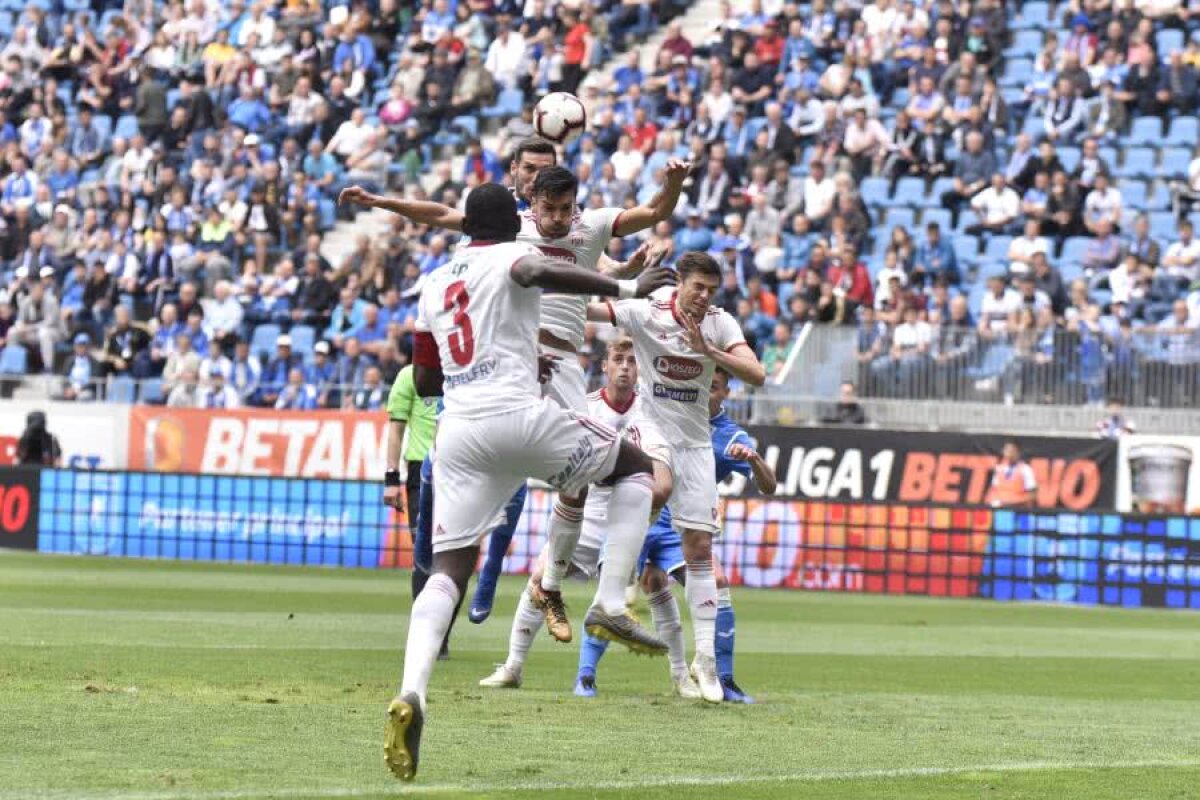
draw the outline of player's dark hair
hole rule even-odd
[[[513,153],[513,158],[514,162],[519,163],[523,155],[527,153],[549,155],[555,157],[555,163],[557,163],[557,152],[553,144],[547,140],[535,137],[530,137],[523,140],[518,144]]]
[[[514,241],[520,229],[520,220],[515,199],[509,190],[497,183],[486,183],[475,188],[468,194],[462,226],[463,232],[473,239],[492,241]]]
[[[722,276],[721,268],[716,260],[709,254],[697,251],[689,251],[679,258],[677,265],[677,270],[681,281],[693,274],[706,275],[720,280]]]
[[[535,177],[531,193],[533,197],[560,197],[565,194],[576,195],[578,187],[578,178],[569,170],[560,166],[548,166],[538,171]]]

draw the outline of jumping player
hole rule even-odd
[[[518,241],[535,245],[542,253],[595,272],[611,238],[637,233],[671,217],[692,164],[674,159],[666,165],[666,184],[648,203],[629,209],[608,208],[579,211],[575,201],[579,182],[569,170],[552,165],[537,169],[530,191],[531,208],[522,214]],[[559,367],[548,386],[548,394],[564,408],[582,414],[587,410],[586,378],[576,355],[582,346],[586,324],[586,298],[550,292],[542,298],[538,340],[542,353],[559,360]],[[542,610],[550,634],[559,641],[570,642],[573,634],[560,589],[579,537],[586,494],[586,486],[574,496],[560,493],[551,521],[546,544],[546,568],[539,582],[531,582],[521,601]],[[630,646],[649,635],[624,609],[624,583],[617,587],[616,567],[626,564],[632,572],[638,552],[625,553],[618,548],[608,550],[613,570],[601,579],[596,602],[589,610],[584,623],[599,635],[610,635]],[[418,222],[462,231],[462,213],[438,203],[376,197],[355,186],[342,192],[341,201],[383,208]],[[520,167],[514,181],[519,187],[525,178]]]
[[[639,380],[641,396],[647,401],[647,413],[670,444],[674,483],[670,501],[673,527],[680,532],[686,565],[685,593],[691,613],[695,638],[695,656],[691,671],[706,702],[721,702],[724,696],[715,661],[714,639],[718,600],[711,541],[719,532],[715,464],[709,426],[709,399],[714,371],[719,367],[748,384],[760,387],[765,381],[765,371],[732,315],[710,304],[723,278],[719,264],[709,254],[688,251],[677,262],[679,286],[658,292],[648,299],[591,304],[587,315],[594,321],[607,321],[627,331],[633,339],[637,362],[643,366]]]
[[[609,344],[602,364],[607,386],[588,396],[590,417],[602,421],[642,448],[654,461],[654,492],[652,513],[662,508],[671,490],[669,447],[643,412],[636,390],[638,370],[631,340],[622,334]],[[586,501],[580,539],[571,559],[569,576],[590,579],[600,573],[607,523],[609,489],[599,485],[590,490]],[[493,673],[478,683],[484,688],[520,688],[523,680],[523,666],[532,643],[542,625],[542,614],[527,604],[520,604],[514,616],[507,660],[497,666]],[[544,567],[544,559],[540,556],[531,579],[538,582]]]
[[[641,543],[651,508],[652,461],[645,453],[599,422],[567,411],[539,395],[536,333],[539,321],[540,290],[624,298],[643,297],[672,281],[669,271],[655,268],[635,281],[620,281],[549,258],[515,241],[521,226],[513,196],[498,184],[484,184],[468,196],[464,229],[474,240],[447,265],[431,275],[420,302],[419,318],[429,331],[414,336],[415,382],[421,397],[442,395],[445,409],[437,435],[438,457],[433,465],[438,488],[433,509],[433,571],[412,609],[400,692],[389,706],[384,760],[400,779],[413,779],[418,766],[428,683],[451,616],[477,561],[479,540],[493,527],[513,493],[532,475],[573,496],[590,483],[605,481],[612,485],[609,513],[609,538]]]
[[[639,563],[641,585],[647,596],[656,630],[669,648],[668,658],[676,693],[685,698],[700,696],[688,675],[678,606],[668,586],[668,575],[683,585],[687,579],[680,535],[672,526],[670,508],[666,507],[649,531]],[[758,489],[764,496],[773,494],[777,485],[775,472],[756,450],[752,438],[726,414],[722,407],[729,394],[729,374],[718,368],[714,373],[708,405],[717,485],[734,473],[753,478]],[[715,659],[726,702],[752,703],[753,699],[741,690],[733,676],[735,621],[729,586],[718,560],[714,559],[718,596],[715,635]],[[596,668],[608,645],[606,641],[586,635],[582,641],[574,694],[581,697],[596,697]]]

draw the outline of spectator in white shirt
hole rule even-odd
[[[854,110],[852,119],[846,128],[843,140],[843,148],[850,158],[856,180],[860,180],[880,164],[884,155],[892,150],[894,146],[891,136],[878,119],[868,117],[866,109],[860,106]]]
[[[515,89],[521,76],[527,53],[526,43],[522,35],[511,30],[511,19],[506,15],[498,15],[496,19],[496,36],[488,48],[485,64],[487,71],[491,73],[497,84],[504,88]]]
[[[207,380],[207,387],[203,392],[200,402],[200,407],[213,409],[228,408],[240,408],[242,403],[238,393],[228,382],[226,375],[219,371],[214,371]]]
[[[207,354],[200,360],[198,371],[199,376],[202,381],[208,381],[213,375],[220,374],[228,378],[232,370],[232,361],[223,353],[220,341],[214,338],[209,341]]]
[[[810,175],[805,178],[803,190],[804,204],[804,214],[809,220],[811,229],[823,228],[826,221],[832,211],[836,193],[836,186],[832,178],[827,177],[824,162],[815,158],[810,165]]]
[[[326,145],[325,152],[332,153],[344,160],[364,147],[374,132],[374,128],[367,124],[365,111],[360,107],[356,107],[352,112],[350,119],[342,123]]]
[[[1179,223],[1180,240],[1168,246],[1162,260],[1162,270],[1166,276],[1175,279],[1177,283],[1188,284],[1200,276],[1200,240],[1194,239],[1192,222],[1185,219]]]
[[[265,13],[262,3],[254,3],[250,9],[250,16],[243,21],[239,30],[236,44],[241,47],[245,47],[250,41],[251,36],[256,34],[258,43],[263,46],[273,40],[276,28],[274,19]]]
[[[966,228],[967,234],[978,235],[983,233],[1002,234],[1008,232],[1020,214],[1020,197],[1007,183],[1002,173],[997,172],[992,175],[990,186],[979,193],[970,201],[972,208],[979,217],[979,222]]]
[[[1109,176],[1101,170],[1096,176],[1093,189],[1088,194],[1085,201],[1084,214],[1084,225],[1092,235],[1099,235],[1100,223],[1106,220],[1110,223],[1112,231],[1119,231],[1122,206],[1120,191],[1110,185]]]
[[[1008,258],[1010,262],[1009,270],[1012,275],[1019,275],[1031,273],[1034,254],[1039,252],[1045,255],[1049,253],[1049,241],[1040,235],[1040,223],[1034,219],[1028,219],[1025,223],[1022,236],[1014,238],[1008,249]]]
[[[988,280],[988,288],[983,296],[978,314],[979,333],[986,338],[994,338],[1004,334],[1010,322],[1023,305],[1022,299],[1019,293],[1006,285],[1005,277],[1001,274],[994,274]]]
[[[205,317],[210,338],[224,342],[226,338],[236,334],[243,320],[244,310],[234,295],[232,285],[227,281],[222,280],[217,282],[214,287],[214,300],[210,306]]]
[[[624,133],[618,140],[618,149],[609,159],[613,165],[616,178],[621,181],[632,184],[637,181],[644,165],[644,155],[632,146],[632,138]]]

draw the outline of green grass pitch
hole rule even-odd
[[[409,600],[407,575],[392,572],[246,567],[0,554],[0,800],[241,800],[245,798],[633,798],[659,800],[778,798],[1200,798],[1200,617],[1187,613],[1017,606],[986,602],[736,590],[739,681],[762,700],[756,707],[710,707],[671,698],[664,663],[612,651],[601,667],[599,700],[583,702],[570,695],[577,649],[538,638],[520,691],[482,691],[475,684],[503,655],[519,579],[505,580],[495,617],[480,628],[459,620],[451,658],[435,671],[420,774],[413,786],[396,783],[382,764],[383,714],[399,676]],[[586,606],[587,589],[578,585],[568,597],[577,617]]]

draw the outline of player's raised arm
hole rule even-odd
[[[729,456],[736,460],[744,461],[750,466],[755,484],[762,495],[772,495],[777,489],[777,478],[773,469],[755,449],[747,444],[736,443],[730,448]]]
[[[693,166],[691,161],[673,159],[667,163],[665,183],[658,193],[647,203],[622,212],[615,222],[613,236],[627,236],[649,228],[662,221],[670,219],[676,207],[685,181]]]
[[[352,204],[368,208],[380,208],[418,223],[460,232],[462,231],[463,214],[459,211],[443,204],[427,201],[417,201],[396,197],[389,197],[373,194],[358,186],[351,186],[342,190],[338,198],[338,205]]]
[[[617,280],[611,277],[579,268],[552,257],[537,255],[529,255],[518,260],[511,266],[511,274],[514,281],[523,287],[535,287],[555,293],[583,295],[596,295],[626,299],[645,297],[659,288],[673,284],[675,280],[674,273],[665,268],[659,267],[645,272],[635,280]]]
[[[615,260],[605,254],[601,254],[598,266],[601,273],[619,279],[635,278],[644,270],[658,266],[664,259],[668,253],[668,247],[647,241],[640,245],[627,261],[621,262]]]

